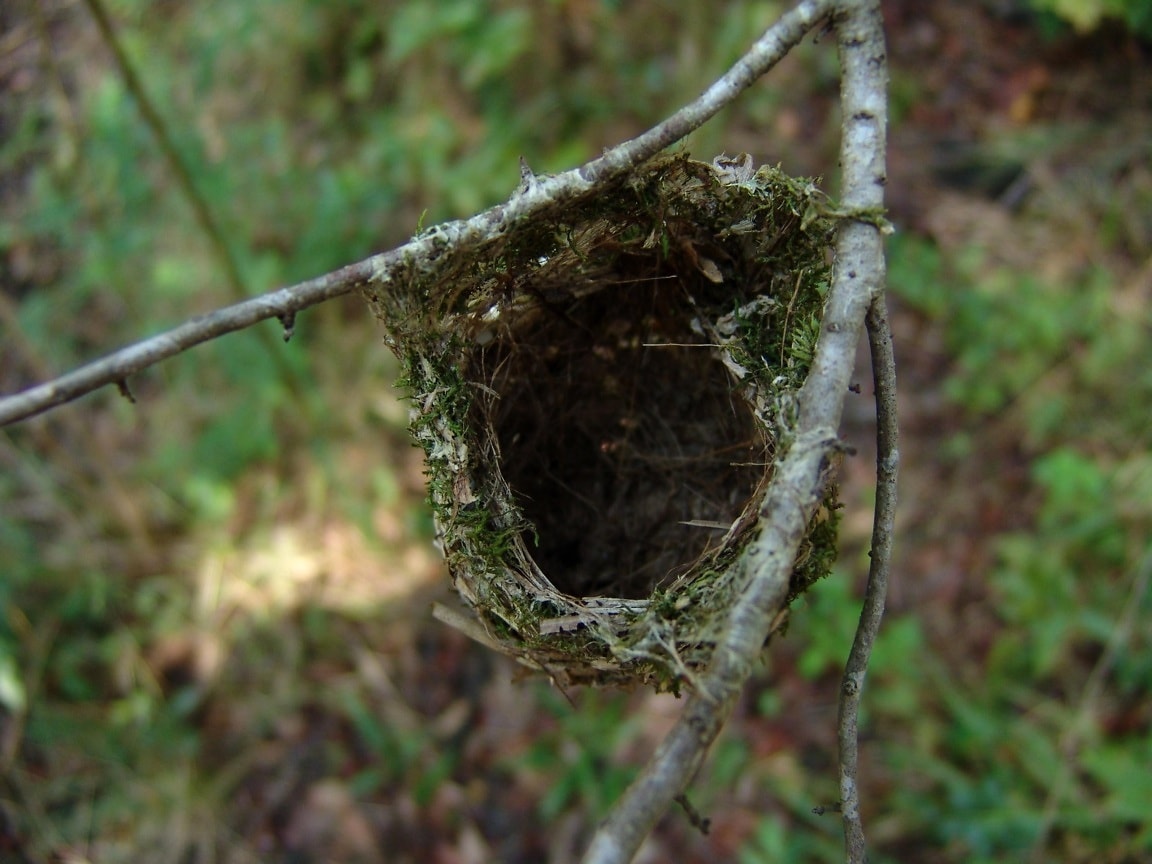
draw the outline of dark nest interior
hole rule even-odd
[[[706,338],[692,331],[693,304],[675,273],[616,279],[616,283],[579,297],[554,290],[552,301],[542,298],[472,358],[470,377],[484,382],[489,398],[479,402],[498,439],[501,471],[534,533],[528,540],[529,552],[557,590],[569,595],[644,598],[689,570],[738,517],[764,475],[764,433]]]

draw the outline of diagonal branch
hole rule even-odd
[[[785,603],[796,550],[823,493],[821,477],[828,457],[837,444],[836,433],[854,365],[856,347],[868,308],[882,291],[884,273],[881,231],[875,218],[882,210],[885,167],[887,65],[878,0],[836,3],[836,27],[842,71],[842,115],[843,219],[837,233],[835,274],[811,371],[799,396],[799,419],[792,444],[777,466],[762,509],[758,533],[737,563],[745,586],[733,609],[710,666],[677,723],[599,829],[585,857],[584,864],[620,864],[631,860],[659,817],[690,782],[727,719],[769,633],[774,616]]]
[[[588,193],[609,183],[701,126],[778,62],[835,5],[833,0],[805,0],[768,30],[740,60],[697,99],[650,130],[576,169],[551,177],[532,177],[508,201],[463,221],[450,222],[423,233],[405,245],[325,275],[200,316],[166,332],[120,350],[51,381],[0,399],[0,427],[30,417],[107,385],[122,382],[128,376],[204,342],[274,317],[289,321],[293,313],[365,286],[371,280],[386,285],[402,266],[424,266],[447,253],[464,252],[503,232],[507,227],[547,208],[551,202]]]

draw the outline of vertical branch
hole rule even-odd
[[[743,585],[706,672],[701,677],[679,720],[597,831],[583,860],[587,864],[619,864],[630,861],[657,820],[691,780],[730,713],[769,632],[773,618],[785,602],[797,548],[823,493],[822,470],[837,442],[836,435],[867,309],[882,292],[884,266],[879,214],[884,210],[887,64],[878,0],[843,0],[832,5],[843,69],[841,163],[843,170],[842,218],[836,239],[836,269],[811,370],[799,396],[799,416],[790,448],[778,461],[762,508],[757,533],[737,562],[735,578]]]
[[[841,759],[840,788],[847,858],[850,864],[862,864],[866,859],[866,842],[859,811],[857,729],[859,701],[867,665],[883,611],[890,549],[898,457],[896,433],[895,374],[886,311],[883,301],[884,257],[879,227],[860,221],[843,226],[837,268],[870,267],[874,280],[867,318],[878,410],[878,488],[869,583],[862,615],[843,681],[838,732]],[[837,31],[841,64],[843,207],[849,213],[883,212],[883,189],[886,182],[887,63],[879,0],[845,3]]]
[[[899,456],[894,353],[884,297],[877,297],[870,308],[866,320],[870,344],[877,415],[877,489],[868,580],[861,616],[845,670],[841,688],[838,723],[838,741],[840,757],[840,790],[847,858],[849,864],[863,864],[867,858],[864,830],[859,810],[858,771],[858,721],[861,692],[870,656],[884,611],[893,538]]]

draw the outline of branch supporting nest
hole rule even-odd
[[[743,57],[697,99],[640,136],[611,149],[581,167],[553,176],[530,176],[508,201],[463,221],[447,223],[420,235],[405,245],[321,276],[203,315],[166,332],[120,350],[59,377],[16,394],[0,398],[0,426],[18,422],[117,382],[197,345],[271,318],[279,318],[360,289],[371,278],[380,286],[400,282],[409,267],[428,265],[451,253],[465,253],[558,202],[611,183],[704,124],[781,60],[836,4],[830,0],[807,0],[769,29]]]

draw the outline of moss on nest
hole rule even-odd
[[[402,360],[412,401],[412,433],[425,451],[430,499],[455,588],[474,609],[492,644],[566,683],[627,684],[642,682],[674,690],[707,660],[736,590],[730,568],[750,534],[777,455],[787,444],[796,394],[809,369],[829,277],[830,224],[818,215],[820,197],[814,185],[766,167],[753,172],[748,161],[718,159],[710,165],[671,155],[654,160],[605,191],[561,203],[466,255],[444,256],[429,273],[411,269],[399,291],[369,297],[387,329],[387,342]],[[835,551],[835,490],[831,482],[793,573],[793,596],[829,571]]]

